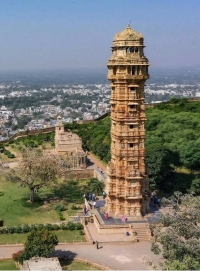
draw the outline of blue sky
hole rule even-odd
[[[118,32],[125,28],[127,24],[131,21],[131,27],[143,34],[146,46],[145,53],[153,67],[172,67],[193,66],[200,65],[200,0],[0,0],[0,70],[46,69],[69,68],[104,68],[111,53],[110,49],[114,35]]]

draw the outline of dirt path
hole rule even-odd
[[[90,152],[87,156],[94,164],[105,172],[106,172],[106,167],[102,162],[101,160],[97,158],[94,154]]]

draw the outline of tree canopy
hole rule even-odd
[[[34,149],[30,149],[28,148],[22,151],[22,158],[17,167],[10,169],[4,168],[2,163],[3,174],[7,181],[15,182],[24,187],[28,187],[30,192],[30,201],[34,203],[35,195],[39,189],[51,182],[56,181],[58,174],[61,174],[61,164],[59,158],[54,155],[48,155],[41,151]]]
[[[156,254],[160,254],[161,253],[165,261],[160,263],[160,267],[164,270],[200,270],[200,197],[198,196],[195,197],[191,194],[183,194],[179,192],[175,192],[173,196],[167,199],[162,199],[162,206],[167,207],[161,214],[157,215],[156,220],[157,222],[151,225],[151,228],[153,233],[153,237],[151,250]]]
[[[55,251],[55,247],[58,243],[58,239],[56,235],[56,234],[53,233],[46,229],[34,229],[28,234],[27,239],[24,244],[24,250],[19,253],[13,255],[14,260],[19,262],[22,264],[24,260],[28,260],[33,257],[48,257]]]

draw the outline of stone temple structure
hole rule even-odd
[[[69,130],[65,132],[64,130],[64,126],[62,122],[62,119],[59,115],[57,118],[57,122],[55,128],[55,153],[61,156],[62,156],[63,161],[68,169],[76,169],[85,168],[86,166],[86,154],[82,149],[82,140],[77,134],[73,133]]]
[[[108,70],[108,79],[110,80],[112,89],[111,96],[111,142],[111,159],[107,170],[108,178],[106,186],[107,198],[106,207],[109,213],[117,215],[125,215],[129,217],[139,217],[147,212],[149,203],[148,202],[149,197],[148,192],[149,186],[145,163],[145,151],[144,147],[145,135],[145,130],[144,126],[146,119],[145,115],[144,92],[145,81],[149,78],[148,69],[149,64],[148,60],[144,55],[143,35],[134,30],[128,25],[125,29],[115,35],[112,48],[112,54],[107,64]]]

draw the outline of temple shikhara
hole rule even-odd
[[[148,69],[149,63],[144,54],[144,46],[142,34],[134,30],[128,25],[125,29],[115,35],[112,48],[112,54],[107,64],[108,70],[108,78],[111,83],[112,92],[111,93],[111,142],[111,160],[108,166],[107,172],[108,176],[106,187],[107,196],[106,207],[109,213],[117,215],[125,215],[131,217],[138,217],[145,214],[148,211],[149,205],[147,192],[149,188],[145,163],[145,151],[144,147],[145,135],[145,130],[144,126],[146,119],[145,115],[144,92],[145,81],[149,78]]]
[[[87,156],[85,152],[83,151],[82,146],[82,139],[76,134],[71,132],[70,130],[66,131],[64,129],[64,124],[62,123],[62,119],[59,115],[57,118],[57,122],[55,128],[55,153],[62,157],[63,161],[65,164],[66,168],[70,169],[74,169],[85,168],[86,166],[86,158]]]

